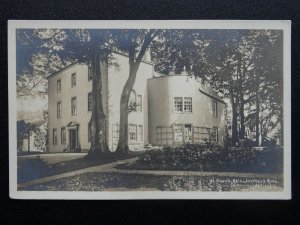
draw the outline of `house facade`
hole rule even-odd
[[[150,58],[148,54],[141,63],[137,74],[136,81],[129,100],[129,105],[135,105],[134,109],[129,113],[128,123],[129,145],[130,150],[142,150],[146,144],[159,145],[175,145],[187,142],[196,143],[203,143],[208,139],[219,144],[223,144],[224,128],[224,103],[217,94],[208,87],[201,86],[199,82],[186,76],[163,76],[155,77],[153,66],[149,60]],[[92,76],[87,65],[81,64],[73,64],[48,77],[48,110],[49,114],[48,127],[49,152],[76,151],[88,151],[90,147],[90,134],[89,125],[92,109]],[[103,92],[103,105],[107,120],[107,142],[112,152],[116,149],[119,137],[120,99],[123,87],[128,77],[129,71],[128,56],[115,52],[114,59],[118,66],[109,66],[105,64],[101,65]]]
[[[149,142],[154,145],[179,145],[183,143],[195,143],[200,144],[210,141],[223,146],[225,131],[225,104],[215,91],[208,87],[203,85],[194,78],[188,76],[178,75],[172,75],[153,78],[148,80],[148,87],[149,123]]]

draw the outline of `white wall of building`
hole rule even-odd
[[[215,100],[199,91],[201,88],[201,84],[193,78],[186,76],[179,75],[175,76],[165,76],[154,78],[148,80],[149,110],[149,142],[154,145],[159,143],[156,139],[157,135],[157,127],[159,126],[173,128],[175,124],[180,125],[190,124],[194,127],[208,127],[206,128],[218,127],[218,143],[223,144],[225,120],[224,104],[220,102],[217,103],[218,107],[218,116],[214,118],[212,111],[212,105]],[[188,97],[192,98],[192,112],[175,112],[174,107],[174,97]],[[210,90],[211,94],[212,90]]]

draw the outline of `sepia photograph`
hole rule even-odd
[[[195,20],[163,21],[148,20],[144,21],[36,21],[10,20],[8,26],[9,133],[10,197],[18,199],[291,199],[291,112],[290,21]]]

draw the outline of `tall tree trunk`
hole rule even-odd
[[[245,104],[243,90],[243,86],[244,74],[246,69],[244,65],[243,68],[243,73],[241,66],[242,68],[241,55],[239,58],[238,71],[239,79],[238,77],[239,83],[239,99],[240,105],[239,109],[240,121],[240,128],[239,137],[240,139],[244,139],[245,137],[245,119],[244,108]]]
[[[130,62],[129,76],[123,88],[123,89],[120,100],[120,117],[119,138],[118,145],[116,151],[116,152],[121,153],[126,153],[129,151],[128,140],[128,119],[129,111],[128,104],[131,92],[135,82],[136,78],[137,72],[140,62]]]
[[[106,116],[103,109],[103,101],[102,97],[103,91],[102,85],[101,70],[101,64],[100,57],[99,53],[95,53],[94,57],[91,60],[91,64],[93,73],[92,88],[92,101],[93,103],[92,114],[90,122],[91,141],[91,145],[90,150],[88,156],[92,158],[96,158],[104,153],[110,152],[107,144],[106,133]]]
[[[260,144],[260,94],[259,90],[260,82],[260,72],[258,72],[256,76],[256,88],[255,103],[256,107],[255,116],[255,142],[256,146],[260,146],[261,142]]]
[[[232,145],[235,146],[236,146],[237,141],[238,137],[237,120],[238,115],[237,114],[237,110],[234,94],[232,89],[231,87],[230,94],[230,99],[232,111],[232,127],[231,125],[232,131]]]
[[[244,99],[243,94],[241,89],[240,91],[240,108],[239,112],[240,116],[240,128],[239,137],[240,139],[244,139],[245,137],[245,119],[244,108],[245,102],[244,104]]]
[[[279,145],[283,146],[284,142],[284,129],[283,114],[283,108],[281,104],[280,111],[280,116],[279,114],[280,118],[279,120],[280,122],[280,132],[279,141]]]
[[[137,57],[135,52],[136,50],[136,44],[132,33],[129,32],[128,37],[128,43],[129,49],[128,47],[129,69],[129,76],[123,88],[122,94],[120,100],[120,119],[119,136],[119,140],[116,152],[121,153],[126,153],[129,151],[128,142],[128,116],[129,112],[128,103],[132,89],[134,85],[137,73],[139,67],[146,50],[150,44],[153,39],[157,34],[154,30],[150,30],[145,34],[144,39]]]

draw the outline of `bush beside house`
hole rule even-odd
[[[283,149],[278,147],[274,148],[267,148],[263,152],[251,147],[238,147],[229,149],[225,149],[220,146],[210,144],[204,145],[196,145],[188,144],[183,146],[171,147],[155,148],[144,152],[137,161],[129,164],[120,165],[119,167],[130,169],[170,170],[202,171],[229,172],[277,173],[282,173],[283,169]]]

